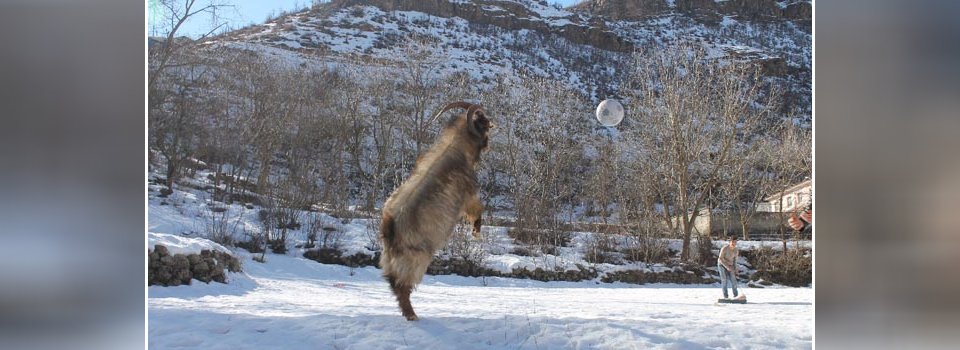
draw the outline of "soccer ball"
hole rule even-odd
[[[609,99],[601,102],[598,106],[596,112],[597,120],[605,126],[610,127],[618,125],[622,120],[624,116],[624,110],[621,104],[615,100]]]

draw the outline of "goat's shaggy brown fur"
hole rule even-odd
[[[419,320],[410,303],[411,292],[421,281],[432,259],[434,252],[447,244],[463,212],[473,225],[473,234],[479,239],[483,207],[480,201],[477,168],[481,153],[487,148],[488,134],[491,124],[480,106],[463,102],[456,102],[443,107],[437,116],[452,108],[465,108],[468,112],[450,118],[436,143],[420,157],[412,173],[394,192],[384,204],[380,234],[383,250],[379,264],[398,302],[403,316],[412,321]]]

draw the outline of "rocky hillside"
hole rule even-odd
[[[737,0],[733,1],[715,0],[646,0],[628,1],[606,0],[585,0],[571,7],[572,11],[607,17],[612,20],[635,21],[643,21],[659,16],[675,14],[679,14],[693,18],[705,23],[719,24],[724,17],[731,16],[741,20],[771,22],[790,21],[802,27],[809,33],[812,16],[812,5],[810,1],[788,0],[784,1],[764,0]]]
[[[736,1],[693,0],[585,1],[566,9],[553,6],[544,1],[517,0],[333,0],[301,11],[285,14],[263,24],[228,33],[216,39],[224,42],[277,48],[312,57],[358,57],[385,64],[396,59],[398,47],[414,41],[430,46],[445,57],[440,71],[465,73],[480,81],[490,81],[505,70],[529,73],[560,80],[595,101],[620,96],[619,79],[634,52],[646,52],[683,41],[701,42],[716,58],[753,61],[762,68],[763,73],[784,91],[786,98],[784,110],[809,118],[811,113],[811,3],[807,1],[742,0]]]
[[[429,1],[407,0],[338,0],[331,3],[340,8],[355,6],[373,6],[385,11],[416,11],[442,18],[462,18],[473,24],[490,25],[510,31],[529,30],[543,35],[560,37],[576,44],[587,45],[610,51],[626,52],[633,49],[633,45],[607,29],[597,20],[590,21],[593,17],[578,15],[535,2],[489,1],[459,1],[435,0]]]

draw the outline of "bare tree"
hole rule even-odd
[[[412,128],[409,135],[414,140],[415,154],[419,155],[425,146],[431,142],[427,135],[432,136],[436,131],[429,130],[428,119],[432,116],[431,113],[439,108],[446,100],[441,100],[436,96],[443,86],[444,82],[440,73],[440,68],[444,59],[441,52],[437,52],[436,47],[431,47],[422,42],[410,39],[400,49],[400,55],[404,58],[400,62],[400,74],[398,83],[408,101],[408,111],[402,116],[406,122],[404,123]]]
[[[215,32],[226,23],[222,21],[221,12],[233,6],[214,0],[207,0],[199,5],[196,0],[150,0],[151,10],[159,12],[159,23],[155,24],[154,30],[165,34],[164,40],[157,44],[157,49],[150,49],[149,62],[150,70],[148,76],[148,90],[152,90],[164,71],[169,67],[173,58],[187,48],[196,42],[191,40],[178,40],[179,32],[184,23],[196,17],[205,15],[209,16],[213,28],[196,39],[198,41],[202,40]]]
[[[651,55],[636,55],[634,68],[627,81],[633,104],[639,107],[637,113],[646,132],[642,135],[655,160],[663,163],[660,175],[669,182],[673,193],[667,196],[673,199],[671,215],[677,218],[683,241],[681,259],[688,262],[691,253],[690,244],[693,224],[715,187],[719,185],[736,147],[747,141],[760,120],[770,112],[772,100],[763,94],[757,70],[750,65],[731,61],[722,61],[709,58],[703,49],[694,45],[683,45],[663,49]]]
[[[367,155],[369,154],[370,144],[372,107],[369,102],[367,79],[360,68],[359,62],[342,68],[343,78],[340,85],[340,98],[335,101],[334,111],[341,117],[344,132],[339,136],[343,138],[344,160],[344,172],[339,175],[346,176],[350,178],[346,188],[352,192],[358,197],[375,198],[373,173],[367,161]]]
[[[310,177],[300,177],[292,174],[284,177],[271,187],[270,200],[276,203],[269,215],[271,215],[271,224],[275,225],[275,234],[269,238],[272,249],[275,253],[285,253],[289,230],[302,228],[301,218],[304,212],[309,206],[316,191]]]
[[[213,77],[208,67],[211,62],[205,58],[196,44],[198,40],[204,39],[223,25],[220,13],[231,6],[215,0],[199,3],[195,0],[152,0],[150,4],[150,10],[155,19],[152,30],[163,35],[161,39],[151,38],[148,53],[148,116],[150,148],[165,158],[167,187],[174,184],[183,169],[184,161],[194,155],[203,145],[198,144],[204,131],[200,120],[205,112],[205,99],[202,92]],[[195,40],[178,36],[183,24],[190,20],[207,15],[215,27]],[[151,163],[155,162],[151,154]]]
[[[351,180],[349,168],[352,151],[350,146],[359,132],[355,127],[352,113],[343,113],[349,110],[346,102],[353,101],[354,97],[348,94],[353,83],[345,72],[341,70],[330,70],[318,75],[313,78],[325,85],[322,89],[325,93],[326,99],[311,98],[318,105],[309,112],[315,114],[318,121],[317,127],[321,129],[324,136],[317,139],[318,162],[322,165],[318,167],[320,181],[323,186],[320,195],[320,201],[332,204],[332,210],[341,211],[345,209],[349,200],[351,191],[355,186]],[[316,94],[321,87],[311,90]]]
[[[534,244],[547,252],[566,243],[569,234],[563,230],[564,212],[572,213],[574,208],[580,204],[578,194],[582,192],[582,175],[585,171],[585,157],[581,143],[586,121],[576,117],[589,114],[584,107],[589,105],[584,98],[564,88],[561,83],[538,77],[524,76],[514,78],[521,81],[518,85],[509,78],[504,79],[487,99],[491,101],[489,109],[498,111],[498,125],[493,134],[489,167],[496,170],[505,186],[516,220],[514,238],[529,244]]]
[[[239,54],[230,68],[233,74],[231,90],[236,93],[238,100],[235,106],[238,122],[246,128],[243,137],[252,148],[259,166],[256,184],[258,192],[267,192],[273,161],[290,131],[302,104],[303,97],[291,91],[291,77],[294,73],[258,54],[251,52],[244,52]]]
[[[722,181],[721,193],[723,206],[729,214],[736,214],[736,219],[741,228],[742,239],[749,239],[749,224],[756,216],[758,207],[776,184],[773,171],[775,159],[780,148],[774,140],[779,137],[779,133],[774,130],[773,134],[767,133],[758,134],[750,141],[739,144],[734,150],[735,156],[731,157],[725,177]]]
[[[150,147],[164,158],[166,169],[165,174],[167,187],[172,189],[174,184],[180,176],[187,160],[194,155],[202,130],[198,125],[202,107],[200,101],[199,84],[207,70],[195,66],[191,66],[183,69],[176,75],[164,80],[165,84],[154,92],[155,97],[161,95],[162,102],[150,108],[148,115],[148,123]]]
[[[808,129],[798,126],[787,120],[777,128],[777,141],[774,154],[772,159],[774,179],[772,185],[779,197],[778,211],[779,215],[779,222],[786,223],[783,199],[787,188],[807,178],[812,174],[812,136]],[[787,253],[787,237],[785,224],[779,226],[783,247],[783,251]]]
[[[618,175],[619,163],[617,160],[618,156],[616,145],[612,140],[604,139],[596,143],[596,155],[592,160],[591,171],[584,180],[585,192],[585,197],[589,199],[589,203],[587,203],[588,213],[598,213],[605,227],[610,224],[607,219],[611,216],[610,207],[616,203],[616,197],[615,192],[622,184]],[[599,209],[595,211],[593,209],[596,205]]]
[[[400,137],[403,126],[403,118],[384,118],[385,115],[400,115],[406,111],[401,107],[404,97],[400,95],[394,87],[396,83],[395,76],[386,68],[381,67],[372,74],[367,71],[363,88],[367,101],[371,108],[370,112],[365,114],[365,123],[368,127],[370,145],[366,147],[362,155],[366,164],[370,165],[369,177],[365,179],[367,183],[366,200],[364,208],[371,210],[375,208],[378,202],[382,202],[399,183],[402,176],[412,168],[412,162],[405,161],[405,159],[412,159],[412,155],[404,154],[404,139]]]

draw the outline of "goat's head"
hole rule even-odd
[[[460,129],[465,132],[470,138],[476,142],[478,147],[482,150],[486,149],[489,137],[489,131],[493,128],[494,124],[488,119],[486,113],[480,105],[460,101],[451,103],[442,108],[433,118],[431,122],[435,120],[442,114],[448,110],[455,108],[461,108],[466,109],[465,113],[456,116],[450,119],[445,128],[448,129]]]

